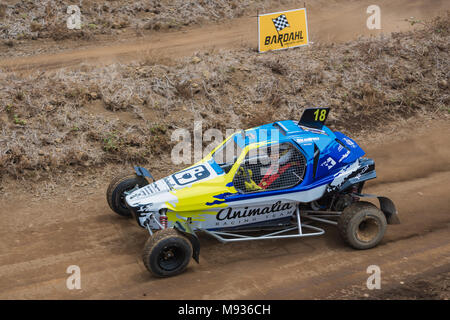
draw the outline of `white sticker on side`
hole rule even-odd
[[[321,166],[326,166],[328,169],[329,170],[334,167],[334,165],[337,163],[330,157],[328,157],[327,160],[322,163]]]

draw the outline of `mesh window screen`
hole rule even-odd
[[[243,193],[261,192],[270,190],[285,189],[295,186],[303,180],[306,168],[306,161],[302,153],[289,143],[284,143],[273,146],[257,148],[249,151],[244,160],[241,164],[234,178],[233,182],[236,189]]]

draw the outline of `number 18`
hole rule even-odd
[[[319,120],[320,121],[324,121],[326,117],[327,111],[326,109],[317,109],[314,113],[315,117],[315,121]]]

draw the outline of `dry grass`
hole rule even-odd
[[[276,1],[270,0],[251,1],[247,0],[160,0],[156,1],[140,0],[124,0],[108,1],[100,0],[68,1],[56,0],[24,1],[10,1],[6,4],[0,4],[0,39],[23,39],[52,38],[56,40],[61,40],[69,38],[76,39],[88,39],[94,35],[113,33],[128,27],[133,27],[138,34],[143,30],[173,29],[188,25],[234,18],[242,16],[247,11],[255,11]],[[66,20],[69,16],[66,12],[67,6],[72,4],[80,6],[82,17],[82,30],[66,30]]]
[[[144,57],[141,62],[128,65],[117,64],[99,68],[83,66],[77,71],[62,70],[47,74],[34,74],[24,77],[14,74],[0,74],[0,175],[40,179],[49,174],[61,173],[71,167],[79,170],[117,163],[148,163],[153,170],[162,168],[161,161],[167,162],[170,157],[172,131],[178,127],[192,130],[194,120],[204,119],[203,130],[210,128],[246,128],[281,119],[298,119],[304,107],[315,106],[329,106],[333,109],[329,119],[329,126],[348,132],[357,133],[366,130],[376,130],[386,123],[420,114],[437,114],[443,117],[449,114],[449,16],[447,15],[417,31],[373,39],[363,39],[339,45],[320,45],[258,55],[251,48],[234,51],[202,52],[181,60],[163,64],[164,59],[150,56]]]

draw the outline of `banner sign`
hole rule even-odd
[[[273,50],[283,49],[300,46],[308,44],[308,34],[306,10],[307,9],[303,8],[281,12],[258,15],[258,48],[259,52],[263,52]]]

